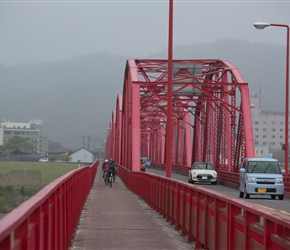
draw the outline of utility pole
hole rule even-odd
[[[91,136],[82,136],[83,140],[83,144],[82,142],[83,147],[89,150],[90,144]]]
[[[85,140],[86,136],[82,136],[83,140],[82,146],[85,147]]]
[[[87,149],[89,150],[90,144],[91,136],[87,136],[88,140],[87,141],[87,147],[88,145]]]

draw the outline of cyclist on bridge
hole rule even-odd
[[[113,177],[113,182],[115,182],[115,180],[117,173],[117,167],[115,163],[111,157],[109,162],[108,169],[108,173],[109,175],[112,171]]]
[[[109,162],[108,159],[105,159],[102,165],[103,177],[104,179],[106,175],[107,174]]]

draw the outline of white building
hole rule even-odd
[[[274,150],[281,150],[283,145],[285,142],[285,112],[261,111],[260,99],[257,94],[251,94],[251,103],[252,123],[253,133],[255,144],[255,151],[260,149],[265,151],[266,154]],[[258,154],[261,156],[261,153]]]
[[[15,136],[20,136],[26,139],[27,139],[28,142],[32,143],[37,150],[38,153],[46,153],[48,149],[48,140],[44,138],[46,137],[41,137],[41,127],[38,127],[39,124],[36,124],[32,122],[31,121],[27,123],[19,122],[14,122],[6,121],[7,120],[0,122],[0,145],[2,145],[6,142],[11,138]]]
[[[94,153],[83,147],[70,154],[69,157],[69,162],[73,162],[88,163],[93,163],[96,159],[96,157]]]
[[[40,129],[39,130],[40,134],[38,143],[37,148],[37,152],[41,154],[47,154],[49,146],[48,139],[48,138],[43,136],[43,120],[39,119],[31,118],[33,119],[29,119],[29,123],[30,123],[32,128]]]

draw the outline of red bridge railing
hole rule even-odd
[[[38,250],[45,249],[49,250],[62,249],[68,249],[71,244],[83,206],[90,191],[97,171],[98,160],[90,166],[82,167],[72,171],[59,178],[48,185],[35,195],[0,220],[0,249],[7,250],[21,249],[34,250]]]
[[[118,174],[128,188],[145,200],[151,207],[157,211],[173,225],[177,230],[181,230],[183,235],[188,236],[188,240],[195,242],[195,249],[273,249],[286,250],[290,249],[290,219],[289,215],[282,214],[257,205],[254,205],[235,198],[224,195],[218,192],[208,190],[200,186],[195,186],[176,180],[155,175],[150,173],[132,172],[120,166],[118,169]]]

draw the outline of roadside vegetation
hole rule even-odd
[[[15,136],[11,138],[3,145],[0,145],[0,150],[11,149],[13,149],[17,147],[21,147],[25,148],[28,152],[32,153],[36,153],[37,151],[34,147],[32,143],[29,142],[24,138],[20,136]]]
[[[0,162],[0,213],[8,213],[11,211],[23,202],[31,197],[39,191],[44,187],[56,179],[60,177],[70,171],[77,168],[78,164],[67,163],[63,162],[58,163],[50,162]]]

